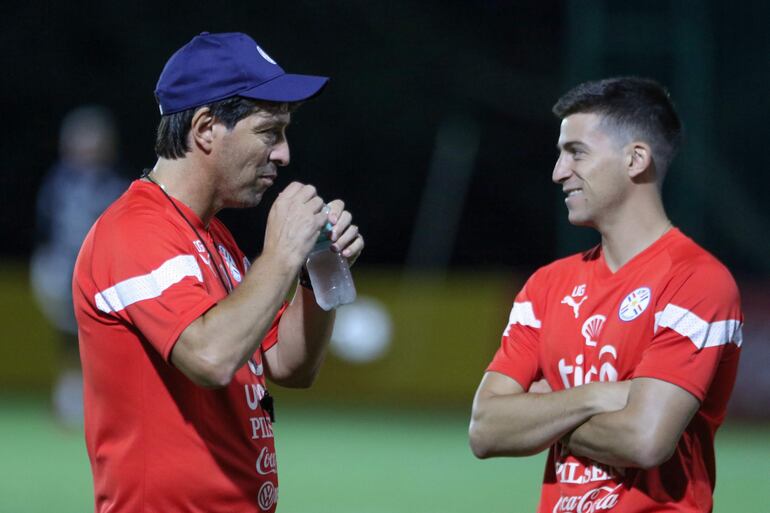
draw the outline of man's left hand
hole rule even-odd
[[[364,240],[362,236],[359,232],[358,226],[352,224],[352,214],[344,208],[345,206],[342,200],[337,199],[327,204],[330,210],[328,217],[333,226],[333,230],[331,236],[332,244],[332,250],[341,254],[348,259],[350,265],[354,264],[364,248]]]

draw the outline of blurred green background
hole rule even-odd
[[[405,511],[425,513],[510,512],[535,512],[545,455],[519,459],[475,460],[466,445],[467,411],[420,411],[374,407],[349,408],[281,405],[275,431],[280,475],[279,511],[298,513],[383,513]],[[93,510],[90,473],[81,433],[63,432],[51,423],[42,400],[0,400],[0,438],[7,441],[0,466],[0,505],[3,512],[28,513],[51,511],[71,513]],[[717,437],[718,483],[715,495],[715,512],[765,513],[770,496],[766,481],[770,471],[770,438],[767,430],[744,424],[727,423]]]
[[[355,274],[360,296],[377,297],[391,314],[394,328],[392,344],[384,356],[372,362],[353,364],[332,350],[314,389],[297,391],[272,387],[277,403],[276,443],[280,473],[280,510],[294,513],[414,511],[424,513],[536,511],[545,454],[527,458],[477,461],[468,449],[467,432],[472,395],[486,363],[497,346],[500,328],[507,317],[507,299],[519,280],[508,275],[459,273],[445,280],[427,276],[407,282],[389,271],[360,270]],[[53,335],[29,296],[22,267],[2,274],[0,321],[18,346],[2,345],[3,383],[25,391],[0,396],[0,512],[31,513],[54,510],[63,513],[92,510],[91,476],[81,431],[61,428],[53,419],[46,391],[55,368]],[[765,513],[770,502],[770,427],[765,421],[753,422],[732,417],[717,435],[718,481],[714,504],[717,512]]]
[[[235,1],[216,6],[205,2],[55,2],[35,0],[1,7],[0,102],[8,127],[0,141],[3,171],[0,175],[0,326],[0,513],[92,511],[90,474],[81,431],[63,429],[53,421],[49,395],[61,358],[55,333],[36,306],[29,288],[29,256],[38,241],[34,202],[47,168],[56,160],[60,121],[71,108],[87,103],[105,104],[117,118],[123,174],[133,178],[154,162],[153,141],[158,115],[152,92],[160,70],[170,54],[201,30],[248,32],[289,71],[331,75],[330,86],[319,99],[304,105],[291,122],[292,163],[264,201],[266,205],[292,179],[314,183],[325,198],[343,197],[368,241],[366,251],[354,270],[362,307],[350,314],[313,390],[275,390],[281,511],[293,513],[338,512],[534,512],[544,457],[476,461],[466,443],[472,394],[499,342],[513,296],[529,274],[540,265],[595,243],[593,233],[568,226],[559,189],[550,182],[558,124],[549,111],[557,96],[579,81],[626,74],[652,76],[668,86],[685,124],[685,143],[663,190],[667,208],[675,224],[726,263],[739,280],[747,319],[740,370],[727,421],[717,438],[716,512],[767,513],[770,509],[770,294],[770,212],[765,196],[770,184],[762,158],[770,115],[769,3],[675,0],[636,2],[545,0]],[[222,217],[248,255],[259,253],[267,207],[247,212],[224,212]]]

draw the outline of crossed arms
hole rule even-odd
[[[471,449],[478,458],[485,458],[498,456],[524,456],[538,453],[560,440],[565,449],[577,456],[584,456],[611,466],[649,468],[660,465],[671,457],[683,432],[700,405],[697,398],[678,386],[653,378],[636,378],[630,381],[591,383],[561,391],[540,393],[528,392],[514,379],[497,372],[486,372],[475,395],[469,432]]]

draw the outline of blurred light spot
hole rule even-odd
[[[378,301],[370,297],[360,296],[355,302],[348,305],[344,305],[337,309],[336,320],[331,342],[331,350],[338,357],[351,363],[367,363],[382,357],[390,346],[392,334],[392,322],[386,307]]]

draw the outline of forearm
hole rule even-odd
[[[639,433],[637,427],[626,421],[628,416],[621,411],[617,412],[598,414],[583,423],[562,440],[568,450],[575,455],[587,457],[598,462],[617,467],[639,467]]]
[[[674,452],[683,432],[701,405],[697,398],[678,386],[663,381],[650,378],[636,378],[632,382],[627,406],[617,411],[597,415],[581,425],[563,440],[567,449],[575,455],[588,457],[596,461],[614,466],[648,468],[657,466],[668,460]]]
[[[264,253],[250,268],[243,281],[233,292],[189,326],[180,337],[172,353],[172,362],[195,381],[207,386],[221,386],[227,384],[238,369],[254,354],[272,323],[290,288],[294,285],[296,272],[291,265]]]
[[[278,335],[279,343],[274,346],[266,354],[269,376],[276,383],[290,387],[307,387],[311,385],[319,372],[333,328],[335,313],[322,310],[316,303],[312,290],[298,285],[295,296],[281,318]]]
[[[544,394],[524,393],[476,398],[470,429],[471,445],[475,454],[479,457],[504,456],[524,456],[538,453],[551,445],[568,432],[602,410],[593,392],[591,384],[566,390]]]

